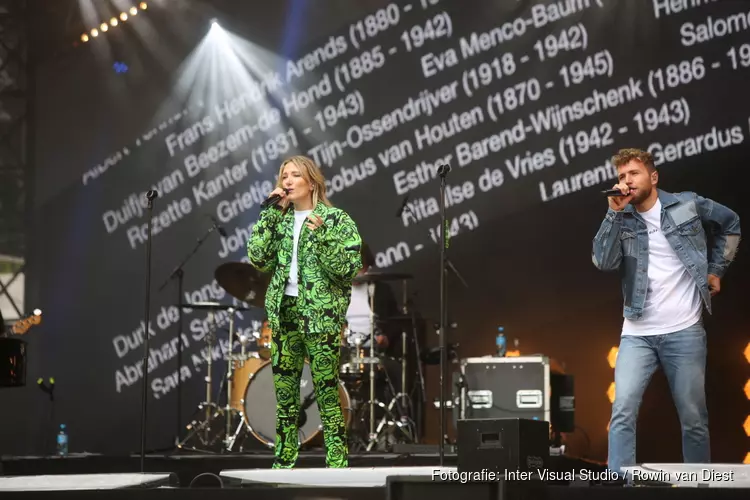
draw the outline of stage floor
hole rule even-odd
[[[140,456],[117,457],[96,455],[74,455],[67,457],[3,457],[0,461],[0,496],[5,500],[39,498],[66,500],[94,500],[205,499],[209,493],[212,500],[227,498],[290,500],[350,499],[363,500],[401,500],[428,497],[432,500],[469,500],[544,499],[569,500],[602,498],[606,500],[728,499],[750,498],[750,489],[739,483],[750,485],[750,466],[722,464],[708,466],[728,477],[728,470],[737,481],[730,484],[713,481],[703,484],[692,482],[659,483],[628,485],[600,484],[596,481],[529,481],[463,480],[455,476],[458,461],[455,453],[446,453],[442,467],[437,454],[387,454],[375,453],[351,456],[349,469],[325,469],[323,453],[301,453],[297,469],[289,470],[270,470],[274,458],[268,452],[236,455],[181,454],[147,455],[145,462],[145,474],[140,474]],[[585,470],[598,473],[605,470],[602,464],[561,456],[552,456],[549,469],[561,477],[563,473]],[[643,464],[643,470],[689,471],[697,469],[679,464]]]
[[[274,459],[272,454],[267,451],[225,455],[188,452],[178,450],[174,453],[158,454],[147,454],[144,463],[144,472],[159,473],[168,472],[176,474],[182,487],[189,485],[194,478],[203,473],[211,473],[217,475],[226,470],[241,470],[270,469]],[[95,454],[72,454],[63,458],[54,456],[46,457],[0,457],[0,475],[46,475],[69,474],[123,473],[133,473],[140,472],[140,455],[120,456],[107,456]],[[349,458],[350,468],[395,467],[431,467],[440,465],[438,454],[433,452],[419,453],[373,453],[351,454]],[[300,452],[296,469],[325,468],[324,452]],[[457,463],[457,454],[445,452],[443,466],[455,467]],[[565,460],[566,464],[574,459]]]

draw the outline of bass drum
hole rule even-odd
[[[251,432],[257,439],[270,448],[274,447],[276,432],[276,403],[271,362],[267,361],[250,378],[243,401],[245,422]],[[309,362],[305,360],[300,385],[301,416],[304,421],[299,430],[299,441],[303,446],[317,438],[322,438],[322,424],[319,408],[314,398],[314,391]],[[350,396],[343,383],[339,382],[339,393],[346,427],[349,428],[352,418],[352,404]]]
[[[249,382],[257,371],[266,361],[262,359],[255,353],[250,353],[249,358],[243,362],[236,361],[233,375],[231,393],[231,401],[230,406],[240,412],[244,411],[243,400]]]

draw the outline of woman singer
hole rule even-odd
[[[360,250],[362,242],[356,224],[345,211],[333,207],[327,198],[324,178],[318,166],[307,156],[295,156],[284,161],[280,167],[276,188],[270,193],[281,197],[277,203],[262,210],[247,245],[249,261],[258,271],[272,273],[265,300],[265,306],[272,337],[271,355],[277,404],[276,413],[275,468],[292,468],[297,460],[299,449],[300,382],[306,355],[309,359],[316,401],[321,415],[327,467],[338,468],[348,467],[348,438],[339,393],[340,338],[350,298],[353,279],[362,266]]]

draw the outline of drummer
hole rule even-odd
[[[375,347],[380,366],[388,378],[376,387],[377,399],[387,405],[392,398],[402,392],[401,364],[399,359],[400,351],[400,339],[401,333],[397,324],[377,320],[381,318],[393,317],[400,314],[397,302],[390,286],[382,282],[375,282],[373,290],[373,298],[374,316],[377,323],[374,330],[376,342]],[[365,351],[365,357],[369,356],[371,328],[371,314],[368,282],[358,283],[353,284],[351,299],[347,314],[348,329],[349,335],[348,340],[349,346],[361,341],[361,346]],[[363,267],[358,276],[366,273],[374,266],[374,258],[369,246],[363,243],[361,252]]]
[[[369,337],[372,331],[370,301],[368,290],[369,282],[359,283],[355,282],[352,287],[350,304],[346,315],[349,333],[349,340],[353,343],[357,339],[362,340],[362,347],[370,347]],[[373,306],[376,320],[379,316],[385,317],[399,315],[399,310],[395,297],[390,287],[384,283],[374,283]],[[385,325],[376,325],[375,329],[376,349],[383,353],[392,354],[401,331],[396,330]],[[368,245],[363,243],[361,249],[363,267],[358,274],[358,277],[368,272],[374,264],[374,257]]]

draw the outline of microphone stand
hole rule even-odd
[[[151,258],[152,224],[153,200],[159,196],[157,190],[150,190],[145,194],[148,201],[147,211],[148,209],[147,222],[148,235],[146,245],[146,283],[144,321],[144,345],[142,370],[143,372],[142,391],[141,426],[141,440],[140,459],[141,473],[145,473],[145,453],[147,410],[148,365],[149,345],[150,292],[151,284]]]
[[[446,216],[445,197],[446,177],[450,169],[450,165],[444,164],[438,167],[437,172],[440,178],[440,194],[439,198],[440,222],[440,282],[440,306],[440,374],[439,378],[440,390],[440,426],[439,449],[439,463],[442,468],[444,463],[446,427],[445,402],[445,386],[444,382],[447,365],[446,356],[446,327],[447,319],[446,296],[446,273],[447,245],[448,247]]]
[[[462,283],[464,287],[468,289],[470,288],[469,286],[462,276],[458,271],[450,259],[446,257],[446,262],[447,266],[451,269],[461,283]]]
[[[177,338],[178,336],[177,369],[178,376],[176,381],[177,403],[175,443],[179,443],[182,423],[182,392],[181,375],[183,348],[182,334],[184,330],[183,309],[178,305],[185,302],[182,298],[184,291],[184,273],[183,268],[213,231],[216,230],[216,225],[212,225],[210,229],[201,237],[197,241],[195,246],[189,254],[181,261],[160,286],[158,289],[159,293],[167,286],[172,279],[177,278],[177,299],[176,304],[178,308],[178,327]],[[230,339],[230,349],[232,340]]]
[[[444,443],[446,432],[446,425],[444,412],[445,400],[444,387],[445,369],[447,368],[445,335],[446,331],[443,325],[448,324],[446,301],[446,287],[445,276],[449,267],[466,289],[471,288],[446,254],[448,241],[444,242],[447,227],[445,213],[445,177],[450,170],[450,166],[442,165],[437,169],[441,179],[440,199],[441,233],[437,243],[441,245],[440,252],[440,326],[439,332],[440,338],[440,384],[441,388],[440,397],[440,425],[441,429],[440,450],[440,465],[443,466],[444,454]],[[426,403],[425,383],[421,365],[421,359],[416,331],[416,320],[412,309],[412,316],[418,373],[421,385],[422,397],[422,402]],[[408,199],[408,193],[395,216],[400,217],[405,211],[413,213],[406,203]],[[417,431],[418,436],[422,418],[418,419]]]

